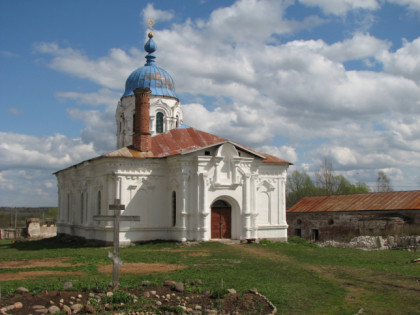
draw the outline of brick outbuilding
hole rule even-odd
[[[286,212],[289,236],[299,236],[307,239],[323,241],[328,240],[347,240],[353,237],[362,235],[393,234],[401,232],[403,229],[420,228],[420,190],[415,191],[407,191],[345,195],[304,197]]]

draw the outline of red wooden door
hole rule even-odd
[[[211,238],[226,238],[231,239],[231,208],[220,208],[212,208],[211,213]]]

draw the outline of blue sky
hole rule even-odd
[[[190,0],[166,1],[49,1],[1,0],[0,5],[0,150],[0,206],[55,206],[57,202],[57,185],[53,172],[114,149],[116,145],[114,116],[117,103],[122,94],[126,78],[131,72],[145,63],[143,47],[147,32],[146,18],[152,17],[155,21],[156,63],[172,75],[183,107],[186,124],[278,156],[294,163],[293,169],[304,170],[311,174],[317,171],[325,157],[332,160],[335,172],[344,175],[353,182],[362,181],[374,187],[377,171],[383,170],[392,181],[395,190],[420,189],[420,41],[420,0],[290,0],[194,1]]]

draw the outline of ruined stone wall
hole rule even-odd
[[[40,222],[38,218],[29,218],[31,219],[27,219],[26,236],[30,238],[47,238],[56,236],[57,232],[57,227],[54,225],[40,225]]]
[[[420,210],[399,210],[397,211],[368,211],[326,212],[315,212],[287,213],[288,233],[289,236],[299,236],[307,239],[319,241],[333,240],[340,241],[348,241],[356,236],[369,235],[397,234],[407,227],[417,227],[420,229]]]

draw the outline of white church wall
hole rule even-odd
[[[117,197],[127,206],[122,215],[140,215],[141,222],[121,222],[121,230],[120,239],[122,244],[157,239],[168,240],[172,239],[181,241],[190,240],[206,241],[211,239],[211,205],[218,200],[224,200],[232,206],[232,223],[231,230],[233,239],[263,238],[278,239],[287,239],[287,225],[285,221],[284,195],[286,166],[278,165],[267,165],[255,158],[240,156],[237,150],[232,150],[231,143],[225,143],[217,150],[213,148],[205,149],[185,155],[179,155],[165,159],[129,159],[119,158],[94,160],[60,172],[58,176],[60,191],[60,218],[57,232],[84,237],[88,239],[112,240],[112,222],[98,222],[93,220],[94,215],[112,215],[113,211],[107,210]],[[173,226],[172,192],[176,192],[176,225]],[[81,222],[81,205],[85,205],[83,222]],[[209,150],[213,156],[202,155]],[[83,192],[84,203],[80,200]],[[69,206],[71,213],[66,213]]]

